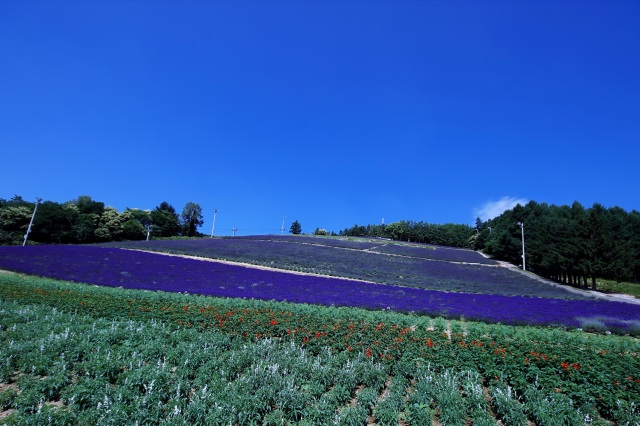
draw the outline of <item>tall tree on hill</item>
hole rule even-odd
[[[165,237],[170,237],[179,235],[181,231],[180,220],[176,211],[172,205],[165,201],[163,201],[160,205],[150,212],[150,217],[152,228],[152,233],[154,236]]]
[[[202,209],[197,203],[191,202],[187,202],[182,211],[182,234],[186,236],[192,237],[197,235],[197,228],[201,226],[204,222],[203,220]]]
[[[302,227],[299,221],[297,220],[293,222],[290,228],[290,233],[296,235],[301,234],[302,232]]]
[[[627,236],[619,218],[620,214],[617,209],[607,209],[597,202],[589,209],[585,225],[587,233],[586,245],[587,251],[587,262],[592,289],[596,289],[597,278],[623,279],[626,274],[623,264],[626,257],[625,253]]]
[[[40,206],[34,219],[34,227],[30,237],[33,241],[42,243],[67,244],[76,242],[74,235],[74,228],[78,215],[77,209],[69,206],[69,204],[60,204],[56,202],[48,201],[44,201]]]
[[[140,240],[146,238],[146,227],[152,224],[151,223],[150,212],[137,209],[132,209],[126,208],[124,212],[121,215],[122,240]]]
[[[82,195],[72,202],[77,210],[78,215],[74,225],[74,236],[77,242],[84,243],[92,243],[97,241],[96,231],[100,224],[100,220],[104,212],[105,207],[103,202],[94,201],[90,196]],[[104,235],[104,232],[100,231],[98,235]]]
[[[0,244],[21,244],[26,233],[32,212],[34,208],[34,203],[27,202],[17,195],[10,200],[6,200],[0,199]]]
[[[98,226],[95,231],[96,238],[100,241],[117,241],[121,240],[122,234],[122,220],[121,216],[115,208],[109,206],[104,209],[99,221]]]

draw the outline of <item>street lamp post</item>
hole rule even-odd
[[[34,219],[37,209],[38,205],[42,200],[41,198],[37,198],[36,201],[34,209],[28,228],[24,237],[23,246],[25,246],[27,241],[28,236],[31,231],[31,229]]]
[[[521,228],[522,246],[522,269],[525,270],[526,270],[525,250],[524,235],[524,225],[522,222],[518,222],[518,224]]]
[[[214,209],[214,216],[212,228],[211,237],[212,239],[214,235],[215,223],[217,212],[219,211],[218,209]]]

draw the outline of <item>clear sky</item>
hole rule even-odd
[[[597,202],[630,210],[640,208],[640,1],[173,1],[6,1],[0,1],[0,198],[22,197],[64,202],[85,194],[123,211],[125,207],[151,209],[167,200],[179,213],[188,200],[202,205],[205,223],[200,232],[209,233],[217,207],[216,235],[229,235],[235,226],[239,235],[277,233],[286,214],[286,230],[296,218],[307,233],[318,227],[337,232],[349,226],[403,220],[473,224],[476,216],[493,216],[519,200],[568,205],[577,200],[587,207]]]

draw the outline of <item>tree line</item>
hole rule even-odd
[[[29,241],[40,243],[59,244],[79,244],[126,240],[143,240],[149,235],[156,237],[195,236],[199,234],[197,230],[203,223],[202,209],[197,203],[191,202],[186,203],[180,216],[172,205],[164,201],[152,210],[146,210],[126,208],[121,214],[114,208],[94,200],[90,196],[82,195],[76,199],[62,203],[47,201],[38,204],[32,227],[28,237]],[[27,201],[18,195],[8,200],[0,199],[0,244],[22,244],[37,203]]]
[[[474,226],[459,224],[431,224],[421,221],[404,220],[386,225],[355,225],[339,232],[340,236],[363,236],[472,249],[481,251],[494,258],[518,265],[522,264],[522,236],[524,232],[526,269],[537,274],[563,283],[596,289],[596,278],[640,282],[640,212],[635,210],[628,212],[619,207],[606,208],[598,203],[587,209],[579,203],[559,206],[532,201],[523,206],[519,205],[486,222],[478,218]],[[187,202],[179,215],[172,205],[164,201],[152,210],[126,209],[120,213],[114,208],[85,195],[64,203],[49,201],[39,203],[28,240],[36,243],[75,244],[144,239],[149,235],[153,237],[199,236],[198,228],[203,224],[202,208],[196,203]],[[0,199],[0,244],[22,244],[36,204],[16,196],[9,200]],[[290,229],[291,233],[301,233],[302,227],[296,220]],[[316,229],[315,235],[323,235],[327,231]]]
[[[640,282],[640,212],[635,210],[628,212],[619,207],[606,208],[597,202],[590,208],[584,208],[579,202],[560,206],[532,201],[523,206],[519,205],[490,220],[483,221],[478,217],[475,227],[457,224],[431,224],[424,222],[402,221],[379,225],[354,226],[341,231],[339,235],[374,237],[429,244],[475,249],[496,259],[506,261],[516,265],[522,265],[522,236],[524,232],[526,269],[539,275],[556,281],[576,286],[596,288],[596,278]]]
[[[560,206],[532,201],[523,206],[519,205],[495,218],[485,222],[477,220],[474,234],[470,240],[470,247],[482,251],[495,258],[507,261],[518,265],[522,265],[522,237],[524,232],[526,269],[539,275],[564,283],[576,286],[596,288],[596,278],[638,282],[640,278],[640,212],[635,210],[628,212],[619,207],[606,208],[598,202],[588,209],[575,201],[571,206],[565,205]]]
[[[470,247],[469,241],[474,233],[474,228],[470,226],[450,223],[446,224],[431,224],[421,221],[411,221],[403,220],[387,224],[362,226],[357,224],[349,228],[340,231],[339,235],[346,236],[359,236],[381,238],[419,243],[465,248]]]

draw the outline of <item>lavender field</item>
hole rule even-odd
[[[90,246],[58,246],[0,247],[0,268],[28,274],[111,287],[179,292],[221,297],[284,301],[331,306],[347,306],[378,310],[390,310],[508,324],[553,325],[572,327],[586,326],[629,332],[637,332],[640,306],[623,303],[589,300],[565,300],[557,298],[535,298],[531,297],[449,292],[377,284],[337,278],[295,274],[130,250]]]
[[[384,240],[366,239],[358,241],[343,239],[290,236],[262,236],[254,237],[188,240],[159,240],[110,243],[101,246],[128,248],[188,255],[247,263],[293,271],[304,272],[400,286],[434,290],[474,293],[581,299],[588,297],[575,294],[558,287],[551,286],[509,269],[498,267],[496,262],[485,258],[475,251],[441,247],[400,244]]]

